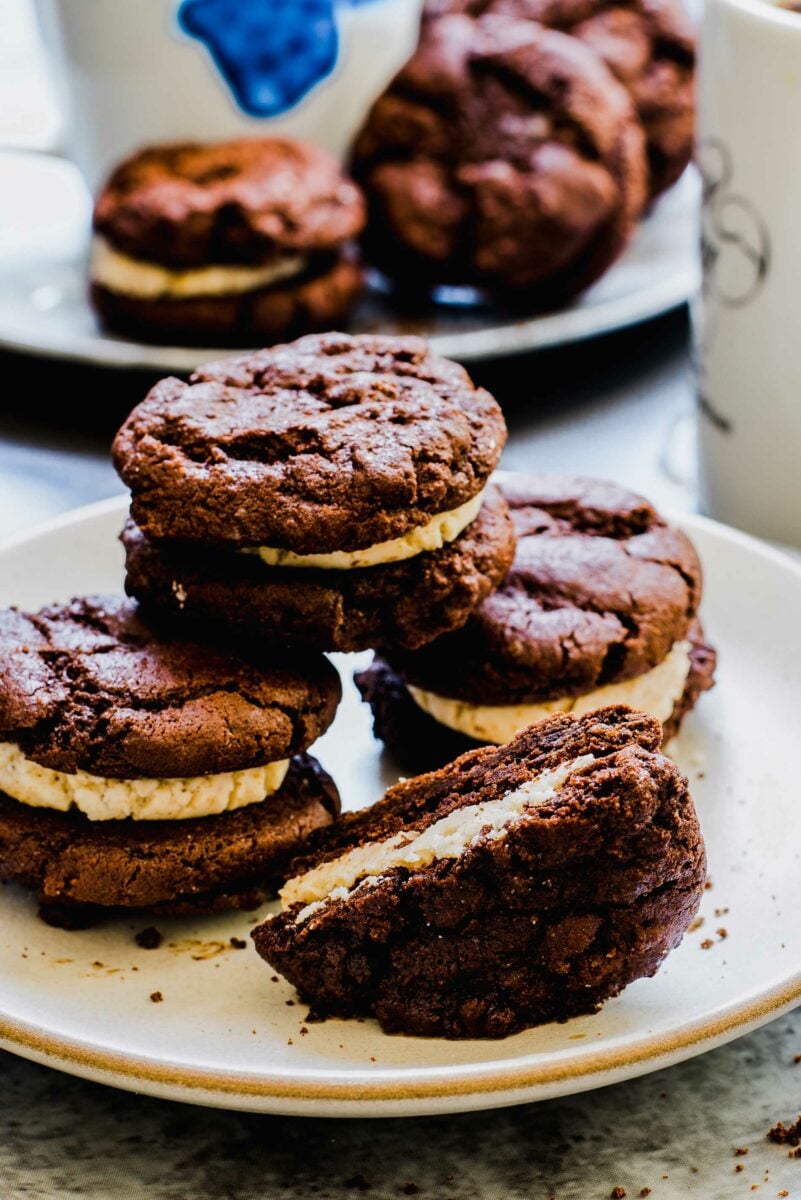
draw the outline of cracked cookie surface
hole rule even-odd
[[[666,685],[677,689],[664,700],[654,686],[642,692],[644,706],[661,704],[665,744],[673,737],[703,691],[713,687],[716,657],[696,616],[702,588],[701,567],[692,544],[682,532],[669,526],[648,501],[613,484],[577,477],[553,475],[509,476],[500,485],[507,499],[518,538],[515,561],[502,584],[457,631],[409,653],[395,644],[378,654],[370,667],[356,674],[356,684],[372,711],[375,734],[409,773],[432,769],[482,743],[469,724],[471,705],[486,718],[492,706],[536,704],[585,698],[602,688],[646,676],[679,651],[689,664],[686,679]],[[468,707],[464,725],[453,727],[436,719],[442,709],[425,712],[406,685],[457,703],[447,710],[455,718],[459,700]],[[545,714],[522,712],[508,718],[521,725]],[[602,704],[635,697],[600,695],[593,702]],[[484,741],[504,739],[489,732]]]
[[[629,92],[646,135],[650,193],[653,198],[676,181],[692,158],[695,121],[695,77],[696,51],[694,25],[680,0],[427,0],[426,15],[429,20],[457,12],[475,16],[497,13],[533,21],[574,35],[594,50]]]
[[[648,501],[615,485],[578,477],[551,475],[508,476],[501,484],[519,538],[514,562],[502,585],[487,599],[460,630],[412,654],[390,653],[387,660],[405,681],[432,692],[478,704],[530,703],[581,694],[646,673],[663,660],[674,644],[685,637],[698,608],[702,585],[701,563],[688,537],[667,524]]]
[[[556,715],[521,733],[509,746],[476,750],[439,771],[397,784],[372,809],[346,815],[338,825],[315,836],[316,850],[295,866],[295,877],[401,833],[410,838],[445,818],[452,825],[471,805],[500,803],[550,770],[567,767],[563,785],[543,802],[525,809],[498,833],[481,832],[454,856],[442,856],[424,864],[391,869],[305,910],[301,900],[256,928],[252,936],[263,959],[287,977],[320,1016],[375,1016],[387,1032],[455,1038],[502,1037],[541,1022],[592,1012],[636,978],[653,974],[689,926],[702,894],[706,871],[704,843],[685,780],[672,762],[657,752],[662,735],[660,722],[622,706],[582,716]]]
[[[28,614],[11,608],[0,612],[0,740],[16,743],[27,757],[51,769],[71,773],[80,770],[107,778],[178,778],[241,770],[289,757],[305,749],[331,724],[340,695],[339,676],[323,657],[293,654],[292,659],[261,649],[244,655],[223,647],[161,636],[144,621],[134,601],[116,597],[88,597]]]
[[[353,172],[367,194],[369,217],[364,239],[371,260],[394,279],[411,288],[466,283],[539,308],[562,303],[592,284],[622,252],[642,212],[646,197],[647,171],[644,137],[630,97],[598,55],[573,36],[522,19],[494,14],[476,19],[457,13],[426,24],[416,53],[374,105],[354,146]]]
[[[132,517],[147,536],[233,548],[263,545],[289,549],[301,554],[354,550],[403,536],[435,515],[455,509],[480,492],[499,459],[507,434],[501,410],[489,392],[475,386],[461,366],[432,354],[423,340],[412,337],[353,336],[333,334],[307,336],[291,344],[199,367],[188,384],[173,378],[160,382],[131,414],[114,442],[114,464],[132,492]]]

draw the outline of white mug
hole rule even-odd
[[[411,54],[417,41],[422,0],[203,0],[36,0],[40,23],[49,52],[64,117],[63,147],[94,190],[117,161],[144,144],[182,140],[207,140],[279,134],[318,142],[343,157],[369,106]]]
[[[702,506],[711,515],[761,536],[801,546],[801,14],[766,0],[707,0],[702,51],[701,115],[698,157],[704,180],[703,246],[704,282],[697,323],[699,470]]]

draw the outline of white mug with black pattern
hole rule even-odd
[[[704,180],[702,239],[704,280],[697,321],[699,466],[702,508],[711,515],[758,535],[801,546],[801,12],[768,0],[707,0],[703,36],[698,158]]]

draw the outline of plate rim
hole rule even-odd
[[[0,1011],[0,1045],[4,1049],[87,1078],[97,1078],[133,1090],[144,1090],[189,1102],[240,1101],[294,1102],[307,1105],[325,1101],[360,1107],[387,1101],[398,1105],[428,1101],[462,1101],[469,1097],[508,1095],[575,1082],[585,1090],[625,1075],[640,1074],[690,1058],[776,1018],[801,1001],[801,967],[771,987],[702,1016],[667,1035],[643,1035],[621,1045],[583,1055],[578,1062],[564,1056],[543,1064],[516,1057],[476,1064],[453,1064],[410,1072],[409,1068],[302,1070],[295,1074],[233,1071],[182,1064],[99,1046],[86,1040],[53,1034],[35,1021],[25,1021]],[[786,552],[748,534],[701,515],[667,509],[669,521],[705,532],[786,570],[801,585],[801,563]],[[0,542],[0,557],[51,532],[126,510],[127,495],[122,493],[56,516]],[[419,1114],[419,1105],[407,1111]]]

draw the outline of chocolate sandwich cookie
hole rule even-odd
[[[132,493],[131,520],[124,533],[128,591],[158,615],[328,650],[358,650],[389,642],[414,648],[459,625],[504,576],[514,555],[514,533],[503,496],[487,484],[506,439],[505,423],[497,403],[456,364],[431,354],[421,339],[330,334],[307,337],[289,345],[199,368],[188,384],[170,378],[157,385],[124,425],[114,444],[115,464]]]
[[[144,340],[247,345],[327,327],[339,323],[363,289],[363,275],[352,246],[364,223],[364,203],[358,188],[344,176],[335,160],[320,147],[282,139],[245,139],[222,143],[184,143],[146,148],[116,167],[97,197],[93,216],[94,239],[90,264],[91,298],[101,319],[109,328]]]
[[[307,834],[336,817],[339,802],[334,784],[303,751],[331,724],[340,695],[339,676],[322,656],[293,656],[291,660],[261,651],[246,658],[231,650],[161,637],[144,622],[134,602],[115,597],[89,597],[26,614],[13,609],[0,612],[0,877],[35,890],[45,910],[72,912],[76,924],[82,912],[118,907],[163,912],[206,911],[249,904],[279,879],[288,860],[298,853]]]
[[[540,1023],[592,1012],[635,979],[654,974],[666,954],[679,943],[698,907],[707,874],[703,841],[685,779],[671,761],[657,752],[663,731],[658,721],[619,705],[577,718],[560,713],[523,732],[507,747],[473,750],[443,769],[394,786],[373,808],[345,816],[338,827],[321,833],[316,848],[282,889],[283,912],[254,929],[255,948],[271,967],[285,975],[319,1016],[375,1016],[386,1032],[454,1038],[499,1038]]]
[[[426,16],[429,21],[458,11],[473,16],[495,13],[531,20],[579,37],[598,54],[630,94],[645,133],[649,166],[649,188],[652,198],[676,181],[692,158],[695,120],[695,83],[696,49],[694,28],[681,0],[427,0]]]
[[[563,303],[593,283],[622,252],[642,212],[646,195],[646,161],[643,133],[629,95],[597,54],[578,39],[522,19],[492,14],[476,19],[459,13],[426,23],[418,50],[374,106],[354,146],[353,171],[368,197],[369,219],[364,241],[371,260],[402,286],[470,285],[535,308]]]
[[[375,730],[407,770],[428,770],[481,743],[505,743],[521,729],[556,711],[585,712],[609,703],[628,703],[661,719],[666,741],[674,735],[701,692],[713,686],[716,653],[706,642],[697,615],[702,589],[702,571],[697,555],[687,536],[667,524],[648,501],[611,483],[558,475],[508,476],[502,486],[519,537],[514,564],[499,589],[480,606],[463,628],[413,653],[392,648],[356,679],[374,714]]]

